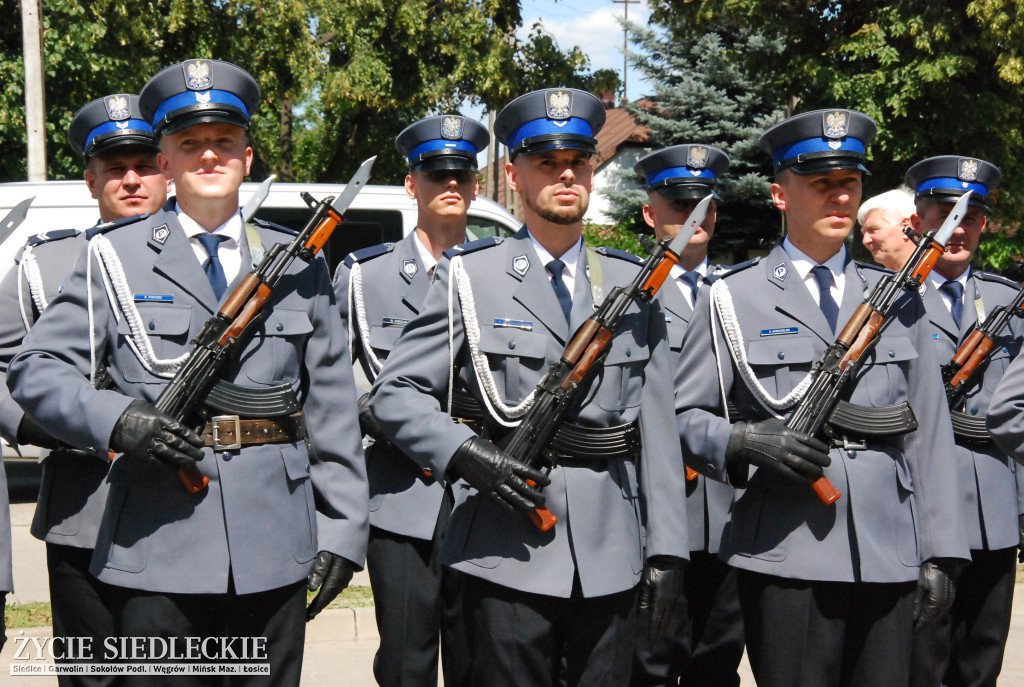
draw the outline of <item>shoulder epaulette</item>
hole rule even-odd
[[[1022,286],[1017,282],[1007,277],[996,273],[978,270],[972,270],[972,275],[984,281],[1002,284],[1019,290]]]
[[[599,247],[595,249],[599,254],[609,257],[612,257],[627,261],[634,264],[642,264],[643,260],[637,256],[627,251],[609,247]]]
[[[884,274],[894,274],[894,271],[887,268],[881,265],[875,263],[871,263],[859,261],[855,261],[857,267],[863,269],[869,269],[880,272]]]
[[[267,229],[275,230],[289,235],[294,236],[298,234],[298,231],[282,225],[257,218],[253,217],[248,221],[255,226]]]
[[[503,237],[487,237],[457,245],[444,251],[443,255],[449,259],[458,255],[464,255],[495,246],[500,245],[503,241]]]
[[[148,217],[148,214],[142,213],[134,216],[96,225],[86,231],[86,238],[90,239],[98,234],[105,233],[111,230],[137,222]]]
[[[80,232],[74,229],[65,229],[46,232],[30,236],[26,242],[27,246],[37,246],[41,244],[75,236],[77,236]]]
[[[351,268],[353,264],[366,262],[372,259],[389,253],[393,251],[395,247],[394,243],[389,242],[365,248],[355,251],[346,256],[344,262],[345,266]]]
[[[718,278],[730,276],[758,264],[761,258],[759,256],[731,266],[723,266],[725,270],[715,275]]]

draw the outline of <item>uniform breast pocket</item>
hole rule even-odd
[[[167,304],[139,304],[137,308],[141,318],[142,331],[148,339],[156,358],[161,361],[177,358],[190,350],[189,340],[192,306]],[[118,324],[118,333],[116,363],[120,368],[126,381],[137,383],[160,383],[164,381],[149,372],[128,345],[127,339],[132,333],[127,321],[123,318]],[[145,345],[139,344],[138,348],[142,349]]]
[[[378,356],[386,357],[394,347],[403,329],[403,326],[387,325],[382,326],[372,326],[370,332],[370,345]]]
[[[639,406],[641,402],[645,366],[649,360],[650,352],[646,341],[640,342],[630,333],[616,337],[604,361],[603,370],[597,397],[599,406],[607,411],[618,411]]]
[[[795,388],[811,368],[818,356],[814,348],[814,341],[809,337],[778,336],[747,340],[747,360],[759,382],[764,386],[766,391],[775,398],[783,397]]]
[[[1019,353],[1020,347],[1018,343],[1011,339],[997,340],[997,347],[993,351],[983,379],[983,386],[986,391],[993,392],[1005,373],[1007,367]]]
[[[480,333],[480,351],[486,355],[489,368],[495,379],[498,390],[503,392],[505,403],[519,404],[533,390],[547,368],[545,355],[548,340],[543,333],[512,328],[482,327]]]
[[[263,331],[256,339],[256,348],[245,364],[246,375],[253,381],[268,384],[292,383],[298,380],[301,366],[301,357],[307,340],[314,329],[307,314],[303,311],[274,309],[264,323]]]
[[[873,363],[857,383],[851,400],[855,403],[866,403],[873,406],[884,406],[902,402],[908,398],[908,376],[909,362],[918,357],[918,352],[910,339],[904,336],[882,337],[875,350]]]

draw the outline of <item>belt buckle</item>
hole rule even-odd
[[[214,450],[233,450],[240,449],[242,445],[241,442],[240,419],[239,415],[223,415],[211,417],[213,446]],[[227,444],[220,443],[218,427],[218,422],[233,422],[234,426],[236,440],[235,443]]]

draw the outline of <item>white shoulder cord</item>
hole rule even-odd
[[[709,300],[709,307],[712,325],[711,329],[712,337],[712,344],[716,365],[716,369],[722,405],[723,414],[726,420],[731,423],[733,421],[729,413],[729,408],[727,392],[725,388],[722,372],[721,355],[719,348],[718,336],[717,331],[714,325],[716,319],[715,314],[715,304],[713,298]]]
[[[38,262],[31,246],[27,246],[24,251],[21,262],[19,264],[19,270],[27,283],[29,288],[29,294],[38,311],[42,313],[48,306],[41,273],[38,266]],[[23,279],[18,279],[19,304],[23,321],[26,331],[30,330],[33,324],[25,307],[23,288]]]
[[[361,268],[359,262],[354,262],[350,271],[350,305],[349,330],[350,343],[354,341],[353,322],[353,315],[357,322],[357,328],[364,355],[374,377],[378,376],[383,364],[376,356],[370,343],[370,328],[366,315],[362,284]]]
[[[737,318],[729,289],[724,279],[718,279],[711,285],[712,315],[713,330],[716,321],[722,328],[730,353],[745,384],[759,396],[761,401],[775,411],[785,410],[800,401],[814,379],[814,371],[809,372],[791,392],[781,399],[774,399],[759,381],[747,361],[743,335]]]
[[[125,276],[122,265],[113,246],[105,236],[99,234],[89,241],[90,258],[87,269],[90,334],[90,350],[93,382],[98,371],[97,363],[91,274],[94,256],[101,273],[108,299],[116,321],[123,315],[131,332],[126,341],[134,354],[146,370],[157,376],[170,379],[192,352],[187,352],[175,359],[158,359],[133,298]]]
[[[485,355],[479,351],[480,330],[475,307],[475,303],[469,277],[462,264],[461,256],[456,256],[451,259],[451,279],[458,291],[467,342],[477,379],[483,393],[483,399],[492,417],[500,424],[507,427],[517,427],[518,422],[504,420],[502,416],[512,418],[521,418],[534,403],[537,393],[536,389],[518,406],[509,406],[502,401]],[[452,337],[451,319],[452,315],[452,296],[449,295],[449,337]],[[450,375],[454,374],[454,365],[450,365]],[[450,355],[454,355],[450,341]],[[495,412],[495,406],[501,413]]]

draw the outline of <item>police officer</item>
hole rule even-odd
[[[718,481],[707,479],[694,471],[686,485],[690,551],[683,592],[673,617],[673,625],[659,644],[652,647],[643,633],[639,636],[631,684],[636,686],[676,684],[739,685],[738,667],[743,655],[742,619],[736,590],[735,571],[716,556],[732,499],[732,488]],[[644,179],[649,201],[643,206],[644,221],[653,228],[657,240],[674,238],[699,201],[711,193],[714,197],[703,220],[670,273],[671,283],[658,293],[665,309],[670,346],[677,356],[699,289],[726,269],[721,267],[711,268],[707,251],[717,222],[716,182],[729,168],[729,157],[722,149],[706,144],[680,144],[654,151],[638,161],[633,170]]]
[[[213,60],[192,60],[164,69],[147,83],[140,95],[140,108],[159,138],[158,166],[175,184],[177,196],[151,216],[117,227],[97,226],[60,294],[37,322],[10,367],[7,380],[15,400],[63,441],[96,454],[117,453],[108,476],[110,490],[91,571],[113,587],[116,619],[122,636],[178,638],[236,637],[262,647],[275,684],[299,684],[305,623],[340,591],[363,560],[367,530],[365,468],[360,446],[351,367],[335,363],[347,357],[346,339],[334,301],[327,266],[322,259],[294,262],[268,302],[268,313],[243,351],[222,370],[232,395],[197,432],[160,412],[152,405],[191,348],[190,342],[246,273],[262,246],[290,240],[291,234],[272,226],[243,227],[237,192],[253,158],[246,131],[259,100],[259,89],[251,75],[231,64]],[[185,491],[175,472],[197,466],[210,482],[199,494]],[[90,382],[101,369],[110,374],[116,390],[96,390]],[[232,658],[211,647],[199,660],[216,663]],[[269,406],[301,408],[280,417],[258,409]],[[306,610],[306,586],[321,591]]]
[[[803,379],[884,272],[852,262],[844,246],[856,216],[868,145],[876,134],[873,120],[852,110],[820,110],[791,117],[765,132],[760,143],[773,159],[772,201],[785,215],[788,236],[765,257],[737,267],[701,292],[682,346],[677,384],[680,434],[689,466],[738,486],[719,555],[736,569],[748,656],[758,685],[907,685],[910,678],[910,645],[915,613],[923,625],[943,610],[957,560],[969,555],[957,501],[959,490],[950,428],[931,335],[920,299],[908,293],[882,333],[875,353],[843,397],[854,405],[882,407],[908,401],[921,427],[904,426],[905,434],[870,432],[870,425],[837,431],[831,444],[787,429],[782,419],[800,399]],[[843,495],[835,504],[823,505],[806,482],[824,474]]]
[[[91,637],[93,647],[102,647],[104,639],[115,635],[108,588],[88,572],[106,497],[107,460],[60,450],[48,453],[42,463],[42,478],[31,534],[46,542],[48,575],[54,635],[58,637]],[[93,197],[97,200],[101,222],[112,222],[161,209],[170,184],[156,165],[157,146],[151,125],[142,119],[136,94],[114,94],[89,102],[72,118],[68,140],[76,153],[83,156],[85,181]],[[0,368],[5,376],[8,363],[26,334],[49,302],[56,298],[84,240],[84,234],[72,229],[51,231],[30,238],[0,286]],[[11,399],[5,384],[0,389],[0,430],[11,443],[34,444],[45,449],[58,448],[55,440]],[[94,675],[58,675],[61,685],[109,684],[114,676]]]
[[[467,211],[478,192],[477,154],[490,143],[487,128],[459,115],[447,114],[425,118],[400,132],[395,145],[410,164],[405,183],[407,194],[417,202],[417,229],[397,244],[387,243],[350,254],[335,275],[335,288],[342,317],[353,333],[353,351],[368,379],[374,381],[405,324],[419,312],[442,252],[466,240]],[[451,633],[442,629],[442,568],[438,559],[440,543],[451,509],[451,493],[386,440],[372,444],[367,451],[367,469],[370,488],[370,534],[367,559],[381,644],[374,658],[374,675],[379,685],[437,685],[438,635],[441,629],[446,685],[460,682],[453,664],[465,664],[465,656],[449,654]],[[458,626],[459,617],[454,616],[455,584],[446,583],[447,627]],[[461,408],[476,404],[464,389],[458,391]],[[365,425],[374,426],[364,396],[360,401]],[[477,405],[468,421],[479,423],[483,412]]]
[[[557,88],[531,92],[514,100],[496,116],[495,133],[510,151],[505,177],[524,202],[525,227],[510,239],[486,239],[448,250],[419,315],[407,326],[371,392],[371,407],[385,434],[410,457],[450,484],[457,482],[456,504],[442,545],[442,562],[460,571],[471,647],[473,684],[516,685],[627,685],[635,634],[635,589],[644,571],[645,591],[660,619],[677,592],[687,550],[683,468],[671,410],[670,365],[663,314],[658,304],[633,305],[617,329],[601,371],[573,406],[556,439],[564,438],[548,475],[520,464],[464,424],[453,423],[448,399],[450,383],[461,383],[488,409],[487,430],[496,441],[509,432],[530,405],[531,393],[549,367],[558,360],[571,335],[591,314],[605,287],[628,283],[637,272],[636,258],[616,251],[586,248],[580,237],[593,183],[594,137],[606,119],[600,100],[585,91]],[[543,502],[560,521],[542,533],[523,515]],[[647,569],[641,551],[641,517],[646,517]]]
[[[916,245],[903,230],[912,226],[911,219],[915,211],[913,191],[904,185],[873,197],[862,204],[858,211],[857,218],[861,228],[863,246],[871,253],[874,261],[888,269],[896,271],[902,267],[914,252]]]
[[[960,571],[952,612],[914,638],[912,684],[927,687],[946,685],[996,685],[1009,628],[1016,569],[1016,549],[1019,544],[1017,470],[1013,459],[989,441],[974,439],[954,425],[958,458],[968,471],[961,480],[964,522],[971,550],[971,562]],[[947,249],[929,276],[923,296],[940,364],[948,363],[959,346],[996,306],[1008,304],[1018,293],[1020,285],[1001,276],[976,269],[970,263],[987,222],[990,195],[997,189],[1001,176],[998,167],[986,161],[965,156],[945,155],[926,159],[909,168],[905,182],[915,190],[917,209],[911,220],[916,231],[924,233],[940,226],[956,201],[967,189],[973,192],[967,212],[947,243]],[[985,417],[993,391],[1024,341],[1024,328],[1016,318],[1000,333],[979,385],[970,391],[964,407],[955,409],[979,420]]]

